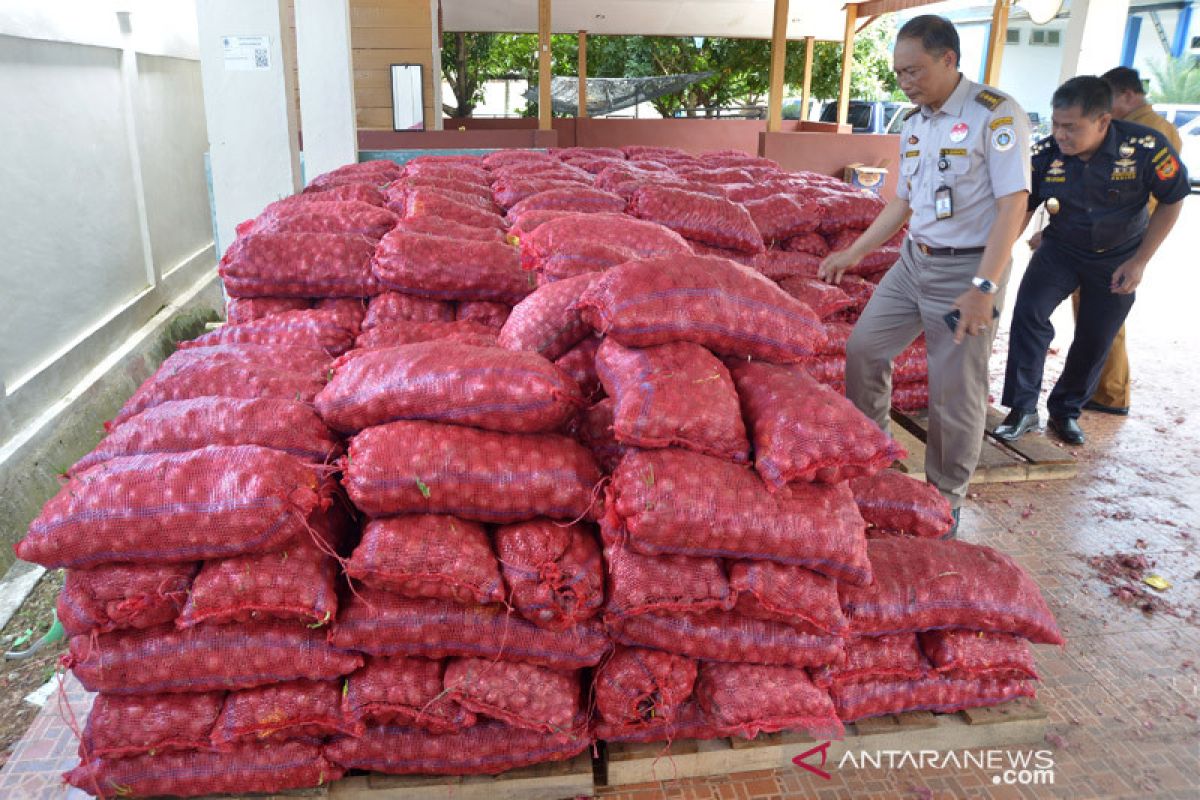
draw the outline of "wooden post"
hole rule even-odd
[[[1007,36],[1007,26],[1010,8],[1008,0],[995,0],[988,46],[985,70],[984,83],[995,86],[999,83],[1003,53]]]
[[[587,108],[587,31],[579,30],[578,35],[578,88],[577,117],[584,118],[588,117]]]
[[[551,82],[552,78],[551,65],[551,0],[539,0],[539,115],[539,130],[552,130],[552,103]]]
[[[816,38],[808,35],[805,39],[805,58],[801,100],[800,121],[808,120],[811,98],[811,89],[814,55]]]
[[[771,47],[771,56],[769,80],[768,109],[767,132],[779,132],[782,128],[782,113],[787,40],[786,36],[789,8],[789,0],[775,0]]]
[[[851,81],[851,73],[853,62],[853,48],[856,30],[857,12],[857,5],[848,3],[845,9],[846,17],[845,23],[838,104],[838,113],[837,120],[839,124],[845,124],[847,120],[850,99]]]

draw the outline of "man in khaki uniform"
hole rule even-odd
[[[907,115],[902,131],[898,194],[853,246],[828,256],[821,266],[821,276],[836,283],[845,272],[910,221],[900,260],[885,276],[856,325],[847,345],[846,395],[885,431],[889,423],[892,361],[924,330],[927,341],[930,393],[926,475],[952,505],[956,522],[982,447],[988,396],[988,364],[997,316],[1009,270],[1012,246],[1022,228],[1030,185],[1030,128],[1027,114],[1008,95],[966,79],[959,71],[959,37],[953,25],[943,17],[923,14],[907,23],[898,33],[893,64],[902,90],[918,107]],[[955,311],[958,320],[946,320]]]
[[[1100,76],[1113,90],[1113,117],[1152,128],[1165,136],[1177,153],[1182,149],[1182,141],[1175,126],[1157,113],[1147,101],[1141,78],[1136,70],[1126,67],[1117,67]],[[1125,326],[1123,325],[1114,340],[1101,373],[1099,385],[1095,393],[1084,406],[1085,409],[1124,416],[1128,414],[1131,400],[1129,363],[1125,343]],[[1079,294],[1077,290],[1072,297],[1075,313],[1078,318]],[[1149,213],[1153,214],[1158,201],[1151,197],[1148,207]]]

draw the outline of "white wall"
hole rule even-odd
[[[0,382],[0,445],[59,396],[163,306],[213,270],[215,262],[203,162],[207,148],[193,6],[189,0],[122,2],[132,13],[119,16],[111,3],[60,0],[54,3],[0,2],[0,92],[5,110],[0,116],[0,142],[4,143],[4,178],[0,185]]]

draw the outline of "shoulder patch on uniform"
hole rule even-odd
[[[975,101],[993,111],[1003,102],[1005,98],[998,94],[988,89],[983,89],[974,97]]]
[[[996,118],[989,124],[989,128],[994,131],[995,130],[1006,125],[1011,126],[1015,120],[1010,116]]]
[[[920,108],[919,106],[915,106],[906,112],[903,117],[903,120],[906,121],[913,117],[919,112]]]
[[[1155,173],[1159,179],[1165,181],[1170,180],[1178,174],[1179,165],[1174,156],[1170,156],[1167,160],[1158,165],[1155,170]]]
[[[1155,153],[1152,159],[1152,163],[1156,165],[1170,154],[1169,147],[1164,147]]]

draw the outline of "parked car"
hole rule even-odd
[[[1177,127],[1181,129],[1193,120],[1200,117],[1200,104],[1154,104],[1155,111]]]
[[[898,133],[903,122],[903,114],[914,105],[906,102],[850,100],[847,121],[852,127],[853,133],[869,133],[873,134]],[[820,122],[837,122],[837,103],[831,103],[824,108],[820,118]]]

